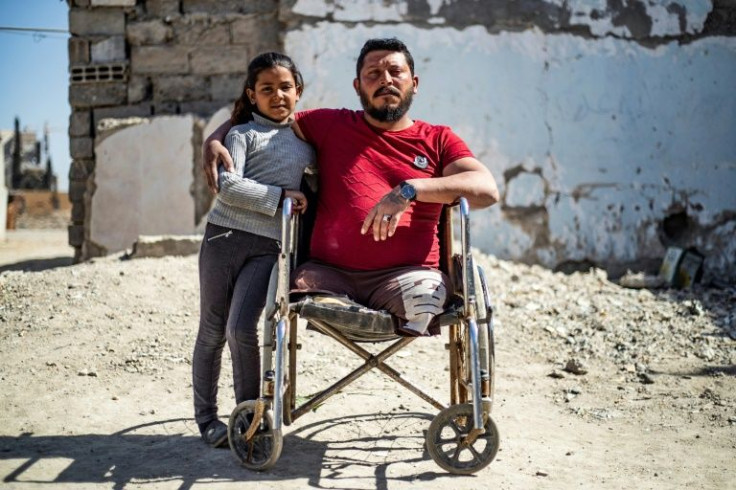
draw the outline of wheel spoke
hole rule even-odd
[[[446,439],[442,438],[444,439],[436,439],[435,441],[435,445],[441,445],[452,444],[456,443],[456,438],[450,438]]]
[[[474,447],[475,446],[472,445],[468,446],[469,451],[471,452],[473,456],[473,460],[476,462],[481,462],[482,460],[481,456]]]
[[[440,431],[434,439],[435,442],[438,443],[444,444],[450,442],[455,442],[457,439],[457,437],[442,437],[442,432]]]
[[[460,445],[458,444],[455,449],[455,451],[451,459],[451,461],[455,464],[457,464],[458,463],[460,454],[462,449]]]
[[[464,433],[464,427],[462,428],[458,425],[457,420],[458,419],[452,419],[450,422],[449,427],[451,427],[457,436],[458,435],[463,435]]]
[[[243,425],[241,426],[246,430],[249,428],[250,424],[246,416],[246,412],[240,412],[238,415],[238,422]]]
[[[261,433],[256,432],[253,437],[253,441],[261,441],[268,440],[272,439],[273,435],[267,432]]]

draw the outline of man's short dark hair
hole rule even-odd
[[[403,42],[396,38],[377,38],[366,41],[361,50],[356,65],[356,74],[357,78],[360,78],[360,73],[365,57],[369,52],[376,51],[383,51],[383,50],[403,53],[405,57],[412,76],[414,75],[414,61],[412,56],[407,47]]]

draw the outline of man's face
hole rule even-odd
[[[383,50],[369,52],[364,59],[359,78],[354,81],[354,87],[359,96],[363,107],[367,114],[376,119],[383,122],[392,122],[401,119],[408,111],[418,85],[418,78],[412,75],[403,53]]]

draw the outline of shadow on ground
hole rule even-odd
[[[43,484],[62,484],[86,486],[98,484],[122,490],[132,484],[162,485],[168,488],[188,489],[195,485],[210,482],[255,482],[280,481],[292,489],[302,485],[319,488],[349,488],[357,483],[362,488],[387,489],[390,481],[428,481],[448,475],[441,471],[388,477],[388,469],[394,463],[411,464],[431,459],[423,448],[422,430],[412,436],[398,435],[393,431],[370,435],[360,429],[355,437],[329,441],[329,431],[343,424],[376,425],[390,419],[394,425],[407,425],[412,428],[428,426],[431,416],[422,412],[385,415],[367,414],[320,421],[290,432],[285,436],[283,452],[275,467],[268,472],[258,473],[243,468],[228,449],[210,449],[188,431],[181,431],[182,425],[192,425],[193,421],[186,419],[170,419],[132,427],[111,435],[99,434],[37,436],[29,432],[17,437],[0,436],[0,463],[3,469],[2,483]]]
[[[736,365],[728,365],[718,366],[712,365],[710,366],[705,366],[696,370],[661,370],[651,369],[652,374],[663,374],[684,377],[705,376],[709,377],[732,376],[736,376]]]
[[[55,257],[53,258],[35,259],[23,261],[11,264],[0,265],[0,273],[7,271],[40,272],[41,271],[61,267],[65,267],[73,265],[73,257]]]

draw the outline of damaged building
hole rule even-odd
[[[35,208],[40,207],[45,210],[59,209],[59,198],[57,190],[57,178],[53,170],[52,162],[49,150],[49,129],[44,128],[42,141],[35,132],[27,129],[21,130],[20,119],[16,116],[13,130],[0,130],[0,198],[0,241],[5,239],[7,229],[15,229],[18,215],[25,212],[29,204]]]
[[[280,50],[289,54],[301,69],[307,84],[299,108],[332,107],[360,108],[352,86],[356,56],[366,38],[397,36],[413,51],[420,83],[411,113],[414,118],[451,126],[497,177],[503,198],[499,205],[473,214],[474,245],[499,257],[569,271],[597,265],[617,276],[628,269],[653,271],[659,266],[668,247],[694,248],[705,256],[705,275],[736,282],[736,98],[732,89],[736,73],[736,4],[727,0],[544,0],[535,1],[465,0],[69,0],[70,41],[70,198],[73,203],[69,240],[79,260],[129,248],[139,235],[196,232],[212,202],[199,167],[201,140],[228,116],[232,101],[240,94],[248,60],[263,50]]]
[[[0,130],[0,167],[4,171],[4,183],[11,190],[56,190],[57,180],[55,176],[49,151],[49,141],[48,131],[44,129],[43,140],[39,140],[35,131],[21,130],[19,118],[15,117],[14,130]]]

